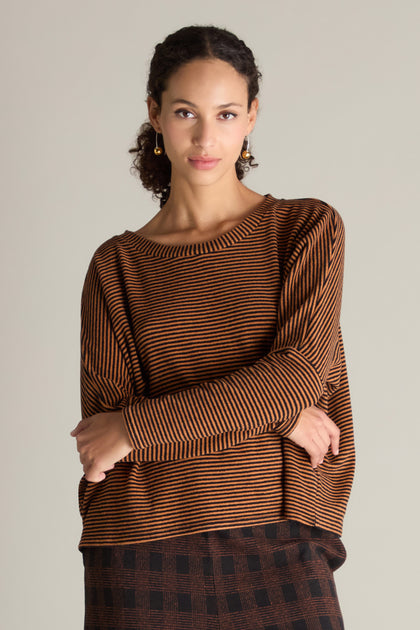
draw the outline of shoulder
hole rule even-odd
[[[305,198],[277,198],[272,195],[270,195],[272,202],[272,206],[278,213],[285,209],[290,216],[296,218],[301,218],[304,220],[316,219],[314,220],[325,218],[336,221],[342,221],[342,217],[336,208],[332,205],[318,198],[311,197]]]
[[[100,266],[108,264],[117,263],[120,257],[120,253],[123,245],[126,232],[118,234],[108,238],[97,246],[94,250],[91,259],[91,264],[94,264],[100,267]]]
[[[321,231],[344,232],[344,222],[338,210],[332,205],[318,198],[300,198],[280,199],[272,197],[272,204],[273,212],[284,230],[292,232],[296,238],[299,236],[303,238],[310,233]]]
[[[124,240],[124,234],[118,234],[108,238],[98,245],[91,256],[86,273],[85,283],[103,284],[104,287],[110,285],[114,286],[120,283],[123,252],[122,244]]]

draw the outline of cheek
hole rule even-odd
[[[175,125],[163,128],[165,149],[166,154],[171,163],[178,163],[183,160],[185,155],[188,151],[191,142],[188,140],[188,136],[185,132]]]
[[[165,127],[167,128],[163,128],[163,133],[165,140],[165,145],[170,145],[174,146],[178,145],[181,137],[181,135],[177,129],[176,127],[170,126]]]
[[[231,125],[227,127],[227,132],[232,142],[242,143],[246,135],[247,127],[246,121],[242,116],[240,120],[236,121]]]
[[[186,154],[190,152],[193,141],[193,134],[192,129],[188,129],[186,125],[182,126],[177,125],[173,125],[166,128],[165,143],[165,147],[167,155],[171,162],[180,160],[184,160]]]
[[[226,142],[226,146],[228,145],[232,152],[239,154],[240,150],[241,150],[246,133],[240,126],[235,128],[231,128],[225,137]]]

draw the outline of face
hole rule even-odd
[[[255,125],[258,103],[256,98],[248,111],[248,92],[246,79],[229,64],[222,60],[195,60],[184,65],[170,77],[167,88],[162,94],[161,109],[149,96],[148,103],[150,121],[157,132],[163,135],[166,153],[172,165],[172,179],[185,178],[192,184],[210,184],[224,177],[236,177],[235,163],[240,154],[245,136],[249,134]]]

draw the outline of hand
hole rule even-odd
[[[298,423],[295,428],[286,438],[289,439],[306,450],[310,458],[313,469],[323,462],[324,457],[328,450],[330,445],[333,455],[338,455],[339,451],[339,439],[340,431],[336,424],[327,416],[325,412],[314,405],[303,410],[299,416]]]
[[[86,479],[91,482],[98,482],[105,479],[105,472],[114,468],[115,463],[128,454],[133,448],[131,444],[121,411],[96,414],[87,418],[82,419],[70,434],[76,438],[78,450]]]

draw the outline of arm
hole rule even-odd
[[[113,299],[120,305],[125,301],[119,289],[119,282],[112,282],[112,290],[105,291],[101,277],[103,273],[117,273],[108,265],[107,254],[98,256],[94,255],[89,265],[84,282],[81,299],[81,325],[80,346],[81,352],[80,375],[81,410],[82,418],[86,418],[102,412],[111,412],[131,404],[140,404],[145,398],[145,383],[141,377],[136,380],[140,385],[140,391],[135,391],[134,378],[130,361],[128,355],[129,351],[128,346],[130,342],[127,326],[128,317],[119,306],[117,311],[112,304]]]
[[[130,314],[126,309],[125,287],[121,280],[119,267],[115,258],[115,249],[109,241],[96,251],[87,270],[81,298],[81,349],[80,382],[82,419],[71,433],[76,439],[81,462],[88,481],[98,482],[104,478],[104,471],[110,470],[117,461],[161,461],[190,458],[223,450],[265,432],[272,430],[271,426],[262,426],[250,431],[232,431],[200,439],[134,450],[120,409],[130,405],[138,405],[145,401],[145,383],[141,373],[141,366],[130,327]]]
[[[122,407],[123,418],[134,450],[159,445],[190,441],[233,431],[251,430],[263,426],[271,425],[284,437],[290,436],[296,427],[300,412],[318,402],[327,384],[338,342],[344,259],[344,226],[340,215],[330,206],[323,204],[323,208],[301,239],[297,240],[287,259],[279,302],[277,331],[269,353],[254,363],[223,376],[177,392],[130,403]]]
[[[139,403],[144,397],[135,395],[131,377],[123,350],[120,346],[116,332],[119,324],[112,319],[94,255],[91,261],[86,274],[81,297],[81,351],[80,374],[81,409],[82,419],[71,433],[76,439],[81,462],[87,481],[99,482],[105,478],[105,472],[114,468],[114,464],[126,456],[133,450],[121,411],[115,411],[130,403]]]

